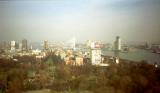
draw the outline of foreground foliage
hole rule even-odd
[[[55,63],[54,62],[50,60],[49,65],[46,60],[46,62],[35,62],[37,63],[29,62],[22,62],[24,63],[17,62],[13,62],[12,60],[8,60],[0,59],[0,86],[1,92],[8,93],[22,93],[22,91],[33,90],[46,89],[44,88],[51,89],[53,93],[59,92],[60,93],[93,93],[160,93],[160,68],[156,68],[152,65],[148,64],[147,63],[143,61],[138,63],[132,62],[126,63],[122,61],[120,64],[113,64],[108,67],[99,67],[90,65],[78,66],[74,66],[64,65],[63,62]]]

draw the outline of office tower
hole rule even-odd
[[[10,49],[11,51],[15,51],[16,42],[15,41],[11,41],[10,44]]]
[[[19,43],[17,41],[15,44],[15,49],[19,49]]]
[[[22,50],[27,50],[27,40],[25,39],[23,40],[22,41]]]
[[[117,58],[119,58],[119,53],[121,50],[121,41],[119,35],[118,37],[117,35],[116,40],[114,43],[114,49],[115,47],[114,52],[114,56]]]
[[[43,48],[44,46],[44,50],[47,50],[49,46],[48,45],[48,41],[44,41]]]
[[[90,46],[91,46],[91,51],[90,49],[91,53],[91,61],[92,65],[97,65],[101,64],[102,60],[101,61],[102,56],[101,58],[102,53],[101,49],[100,44],[96,42],[92,42]]]
[[[115,51],[120,51],[121,49],[121,40],[119,36],[118,37],[117,35],[116,40],[114,44],[115,48]]]
[[[91,52],[91,61],[92,65],[97,65],[101,64],[102,59],[101,61],[102,57],[101,56],[102,54],[101,49],[97,48],[99,49],[92,49]]]

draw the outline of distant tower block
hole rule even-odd
[[[115,50],[114,48],[114,54],[116,58],[119,58],[119,53],[121,50],[121,41],[119,36],[117,36],[115,42],[114,41],[114,46]]]
[[[92,49],[91,52],[91,59],[92,65],[97,65],[101,64],[102,59],[101,61],[102,58],[101,56],[102,54],[101,49]]]
[[[44,46],[44,50],[47,50],[49,48],[48,43],[48,41],[44,41],[43,48]]]
[[[119,36],[116,37],[115,46],[114,44],[115,47],[115,51],[121,51],[121,40]]]
[[[16,42],[15,41],[11,41],[11,51],[14,51],[15,49]]]
[[[22,50],[26,51],[28,47],[27,46],[27,40],[25,39],[23,40],[22,41]]]

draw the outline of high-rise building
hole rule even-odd
[[[25,39],[23,40],[22,41],[22,50],[27,50],[28,46],[27,45],[27,40]]]
[[[48,43],[49,42],[45,40],[43,46],[45,51],[46,50],[49,48]]]
[[[117,36],[115,41],[114,44],[114,49],[115,47],[114,52],[114,56],[117,58],[119,58],[119,53],[121,50],[121,41],[119,36]]]
[[[19,42],[16,42],[15,45],[15,49],[19,49]]]
[[[115,51],[120,51],[121,49],[121,40],[119,36],[117,36],[116,39],[115,43],[114,41]]]
[[[102,54],[101,49],[92,49],[91,52],[91,61],[92,65],[97,65],[101,64],[102,59],[101,61],[102,58],[101,57]]]
[[[15,51],[16,47],[16,42],[15,41],[11,41],[10,44],[11,47],[10,48],[11,51]]]
[[[91,61],[92,65],[100,65],[102,61],[101,58],[102,60],[101,54],[102,56],[101,48],[101,44],[97,42],[91,42],[91,46],[90,44],[91,51],[90,49],[91,53]]]

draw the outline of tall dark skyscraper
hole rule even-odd
[[[27,48],[27,41],[28,40],[24,39],[22,41],[22,50],[27,50],[28,46]]]

